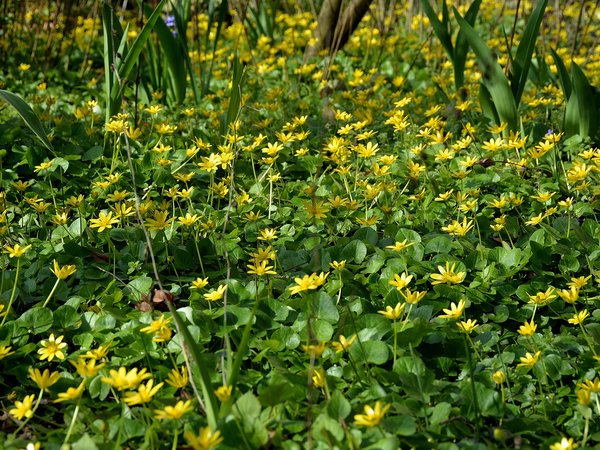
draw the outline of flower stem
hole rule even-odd
[[[17,260],[17,264],[15,280],[13,286],[10,299],[8,305],[6,312],[0,325],[0,327],[3,326],[7,318],[9,313],[16,294],[16,289],[20,273],[21,264],[21,260],[19,257]]]
[[[67,445],[72,432],[79,412],[81,397],[80,397],[75,407],[73,414],[73,416],[63,443],[61,447],[63,447]]]
[[[54,294],[57,288],[60,281],[60,280],[58,277],[51,291],[46,299],[43,304],[42,307],[46,307],[46,306]]]

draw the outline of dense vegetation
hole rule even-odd
[[[208,2],[208,7],[165,1],[127,11],[91,0],[25,8],[5,0],[0,55],[5,62],[0,72],[0,268],[0,441],[6,448],[81,449],[144,448],[341,448],[468,448],[573,449],[600,446],[600,309],[596,308],[600,268],[599,179],[600,37],[598,2],[456,2],[375,2],[343,48],[310,53],[320,2]]]

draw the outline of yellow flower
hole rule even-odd
[[[396,320],[401,317],[402,314],[404,310],[406,303],[397,303],[395,307],[387,306],[385,311],[381,310],[377,312],[390,320]]]
[[[29,375],[32,380],[36,383],[39,389],[43,390],[47,390],[51,386],[55,384],[60,378],[60,374],[58,372],[54,372],[50,373],[49,369],[45,369],[43,373],[38,369],[34,369],[30,367],[29,370]]]
[[[185,431],[184,436],[188,444],[195,450],[209,450],[213,449],[219,445],[223,440],[219,431],[212,432],[209,427],[205,427],[201,429],[200,428],[198,436],[190,431]]]
[[[550,287],[544,292],[539,292],[534,295],[528,295],[530,299],[530,303],[534,303],[540,306],[552,300],[557,297],[554,293],[554,287]]]
[[[10,245],[5,245],[4,247],[10,258],[19,258],[31,248],[32,246],[31,244],[26,246],[22,247],[18,244],[15,244],[14,247],[8,246]]]
[[[65,360],[65,355],[62,350],[68,345],[62,342],[64,336],[60,336],[55,338],[54,334],[51,334],[48,340],[42,340],[41,343],[42,348],[38,349],[37,353],[39,354],[41,360],[47,359],[48,361],[52,361],[55,357],[60,360]]]
[[[74,366],[76,370],[79,375],[85,378],[91,378],[95,377],[98,373],[105,365],[105,363],[102,363],[96,366],[97,360],[92,358],[86,361],[85,357],[81,356],[75,361],[77,362],[71,361],[69,362]]]
[[[567,303],[574,304],[577,300],[579,296],[579,289],[577,288],[573,285],[574,286],[571,286],[569,290],[565,289],[558,290],[556,293]]]
[[[431,277],[434,281],[432,283],[433,285],[445,283],[449,285],[454,284],[460,284],[464,279],[467,273],[463,272],[454,273],[454,270],[456,266],[456,263],[453,263],[451,267],[449,262],[446,262],[445,268],[441,266],[438,266],[438,270],[441,274],[432,274]]]
[[[500,370],[498,370],[492,374],[492,380],[497,384],[502,384],[506,379],[506,375],[504,371]]]
[[[11,351],[11,346],[0,345],[0,360],[1,360],[7,356],[14,354],[14,351]]]
[[[591,401],[591,393],[588,389],[582,388],[578,390],[577,390],[576,394],[577,394],[578,403],[582,405],[588,405]]]
[[[391,405],[387,404],[382,406],[381,402],[377,401],[374,407],[367,405],[364,406],[364,414],[358,414],[354,416],[355,424],[358,426],[362,426],[371,427],[379,425],[384,416],[389,409]]]
[[[289,287],[288,290],[290,290],[292,295],[308,290],[314,290],[323,285],[328,275],[328,273],[321,272],[320,276],[315,273],[309,275],[305,275],[301,278],[299,277],[294,278],[296,285]]]
[[[406,291],[400,291],[400,293],[407,303],[412,304],[412,305],[417,304],[424,298],[427,293],[427,291],[417,291],[413,292],[409,289],[408,288],[404,290]]]
[[[70,276],[71,275],[77,271],[75,270],[77,270],[75,265],[66,265],[62,267],[59,266],[57,261],[55,259],[53,262],[53,269],[51,269],[51,272],[54,273],[59,280],[63,280]]]
[[[116,134],[120,134],[126,132],[127,128],[127,123],[123,120],[112,119],[107,124],[106,122],[105,127],[107,132],[112,132]]]
[[[204,278],[204,279],[198,277],[196,280],[192,281],[192,285],[190,289],[201,289],[208,285],[208,278]]]
[[[587,380],[580,385],[582,389],[585,389],[591,392],[595,393],[599,393],[600,391],[600,378],[597,377],[593,380]]]
[[[392,245],[386,246],[386,249],[390,249],[394,251],[400,251],[405,249],[414,244],[414,242],[409,242],[405,238],[402,242],[396,241],[394,245]]]
[[[311,378],[312,382],[315,387],[320,388],[324,386],[326,382],[324,370],[320,368],[317,369],[315,369]]]
[[[586,318],[590,316],[590,314],[587,309],[582,310],[578,312],[579,313],[574,314],[572,318],[568,319],[569,324],[577,325],[583,323],[583,322]]]
[[[268,228],[260,230],[260,235],[258,238],[259,240],[270,241],[271,241],[277,238],[277,233],[275,229],[271,228]]]
[[[158,409],[154,410],[155,418],[159,420],[163,420],[170,419],[177,420],[179,419],[188,412],[192,410],[192,400],[188,400],[184,401],[180,400],[173,406],[167,406],[162,409]]]
[[[217,289],[204,294],[204,298],[208,301],[217,301],[223,298],[223,296],[227,288],[227,285],[219,285]]]
[[[537,328],[537,324],[534,323],[533,319],[529,322],[525,321],[525,323],[519,327],[518,332],[520,335],[527,336],[532,336],[535,332]]]
[[[154,334],[153,341],[156,342],[163,342],[167,341],[171,338],[172,332],[168,325],[172,321],[172,317],[166,318],[163,314],[159,319],[155,320],[148,326],[141,329],[140,331],[146,333],[150,333]]]
[[[9,410],[9,414],[19,420],[23,419],[24,417],[28,418],[33,415],[33,403],[35,396],[34,394],[26,396],[22,401],[15,401],[14,405],[15,407]]]
[[[474,224],[473,220],[467,220],[467,217],[464,217],[462,223],[456,220],[452,220],[454,221],[449,225],[441,228],[443,232],[444,231],[451,235],[458,236],[464,236],[473,228]]]
[[[396,287],[397,290],[400,291],[406,287],[411,281],[413,277],[413,276],[405,272],[401,274],[394,274],[394,280],[389,280],[389,284]]]
[[[98,228],[99,232],[112,228],[112,225],[118,223],[119,219],[115,217],[112,217],[112,211],[107,214],[102,211],[97,219],[90,219],[90,228]]]
[[[118,390],[132,389],[137,387],[144,379],[150,378],[151,374],[147,373],[147,368],[143,368],[138,372],[138,368],[134,368],[128,371],[125,367],[121,367],[117,370],[111,369],[109,373],[111,377],[102,377],[101,381],[114,387]]]
[[[453,302],[451,304],[449,309],[443,309],[444,314],[437,317],[456,320],[459,319],[463,312],[465,307],[465,302],[462,298],[457,305]]]
[[[75,400],[79,398],[82,394],[84,390],[85,386],[85,380],[83,380],[77,388],[69,387],[67,391],[62,393],[58,393],[58,396],[54,403],[62,402],[66,401]]]
[[[188,211],[185,216],[182,216],[178,217],[178,220],[181,225],[186,226],[190,226],[197,222],[199,220],[199,216],[195,214],[191,215]]]
[[[302,346],[303,351],[311,355],[315,354],[315,356],[319,357],[322,355],[326,348],[326,343],[324,342],[319,342],[315,344],[303,345]]]
[[[570,282],[566,284],[570,287],[574,287],[579,290],[580,289],[584,287],[591,278],[591,275],[590,275],[586,277],[585,276],[577,277],[579,278],[572,277]]]
[[[35,166],[34,172],[37,173],[47,170],[51,167],[52,167],[53,162],[51,161],[46,161],[48,162],[43,162],[39,165]]]
[[[332,342],[331,344],[332,346],[336,351],[338,353],[349,350],[350,348],[353,344],[356,339],[356,335],[352,335],[348,340],[345,336],[341,335],[340,334],[339,338],[339,342]]]
[[[110,348],[110,344],[106,345],[102,345],[97,348],[98,349],[88,350],[83,356],[87,358],[91,358],[97,360],[104,359],[102,358],[106,357]]]
[[[520,361],[521,361],[517,366],[517,367],[521,367],[532,368],[537,362],[542,351],[538,351],[533,355],[530,353],[528,351],[524,357],[520,357]]]
[[[341,260],[343,261],[333,261],[329,264],[332,269],[336,270],[340,270],[344,268],[346,263],[346,260]]]
[[[258,263],[254,264],[248,264],[248,269],[247,274],[254,274],[258,276],[261,276],[270,274],[274,275],[277,273],[273,270],[273,266],[267,265],[269,261],[263,260]]]
[[[549,446],[550,450],[573,450],[575,449],[579,446],[573,442],[573,438],[568,438],[563,437],[560,442],[557,442]]]
[[[466,321],[462,321],[457,323],[458,328],[462,331],[467,334],[470,334],[473,330],[479,326],[476,320],[469,319]]]
[[[166,383],[176,388],[182,389],[186,387],[189,381],[188,372],[186,368],[183,366],[179,369],[175,368],[170,371],[167,378]]]
[[[157,393],[164,384],[163,382],[159,383],[155,386],[153,386],[154,382],[151,378],[146,384],[140,384],[138,388],[137,392],[128,392],[125,394],[124,401],[128,406],[132,406],[147,403],[151,401],[153,396]]]
[[[526,225],[530,225],[534,226],[540,224],[542,221],[544,217],[544,215],[545,214],[541,213],[536,216],[533,217],[529,220],[525,222]]]
[[[172,225],[174,218],[168,218],[168,211],[155,211],[153,217],[148,219],[146,224],[149,230],[162,230]]]
[[[229,399],[231,395],[232,391],[232,386],[224,385],[222,385],[217,388],[214,393],[217,398],[222,402],[227,402]]]

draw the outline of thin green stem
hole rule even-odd
[[[21,263],[21,258],[17,258],[17,266],[14,284],[13,283],[13,288],[11,292],[11,295],[6,312],[0,324],[0,327],[2,327],[7,319],[9,313],[16,294],[16,290],[20,273]]]
[[[66,435],[62,445],[62,447],[65,447],[68,443],[70,437],[76,422],[79,411],[81,399],[81,397],[79,397],[73,413],[73,416]]]
[[[464,338],[466,357],[467,355],[467,362],[469,367],[470,377],[470,382],[472,391],[473,399],[474,411],[475,413],[476,435],[475,437],[478,441],[480,433],[480,414],[477,394],[474,377],[474,369],[473,364],[472,357],[469,346],[469,342],[465,333],[465,340]]]
[[[60,280],[61,279],[57,278],[53,287],[51,291],[46,299],[43,304],[42,307],[46,307],[48,303],[54,294],[60,282]]]

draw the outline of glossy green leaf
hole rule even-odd
[[[54,150],[52,145],[49,140],[38,117],[29,105],[19,96],[9,91],[3,90],[0,89],[0,99],[11,105],[21,117],[25,123],[30,129],[39,139],[45,147],[52,151]]]

